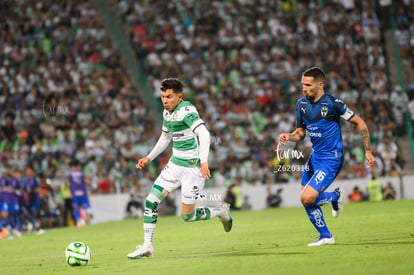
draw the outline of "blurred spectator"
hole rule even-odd
[[[65,180],[63,183],[60,187],[61,196],[64,201],[63,220],[63,225],[65,226],[69,226],[74,225],[74,223],[75,219],[73,215],[72,196],[69,181]]]
[[[99,177],[98,176],[98,181],[97,192],[100,194],[106,194],[113,193],[114,189],[114,186],[109,177],[110,176],[106,174]]]
[[[276,193],[273,193],[271,186],[267,187],[267,193],[266,202],[268,207],[279,207],[283,200],[281,194],[283,190],[282,188],[278,188],[276,191]]]
[[[228,185],[228,181],[227,174],[225,170],[225,166],[223,165],[219,165],[217,170],[216,168],[216,170],[212,172],[212,176],[213,186],[216,187],[225,187]]]
[[[396,198],[396,192],[391,182],[387,182],[387,183],[383,191],[383,200],[395,200]]]
[[[250,202],[250,197],[247,195],[246,194],[243,198],[243,203],[241,209],[242,210],[251,210],[252,208],[252,206]]]
[[[371,179],[368,183],[367,188],[367,192],[369,201],[381,201],[383,197],[382,192],[382,186],[380,182],[378,180],[374,174]]]
[[[241,188],[240,190],[241,182],[239,181],[235,183],[232,183],[228,188],[224,198],[223,201],[229,204],[231,210],[240,210],[242,206],[243,200],[241,193]]]
[[[355,186],[352,191],[348,194],[348,202],[359,202],[363,200],[364,200],[364,195],[361,190],[360,190],[358,186]]]
[[[142,200],[139,200],[137,196],[136,195],[131,193],[130,196],[129,200],[126,207],[126,218],[141,218],[143,215],[144,208]]]
[[[166,215],[164,216],[171,215],[176,215],[177,211],[177,207],[175,203],[175,199],[174,196],[168,195],[170,196],[166,197],[162,204],[160,204],[159,209],[159,211],[158,209],[160,215]]]

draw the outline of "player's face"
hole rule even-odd
[[[315,81],[313,77],[306,76],[302,76],[302,81],[301,79],[303,93],[306,98],[310,101],[313,102],[318,99],[321,96],[323,84],[322,82]]]
[[[168,89],[164,91],[161,91],[161,100],[164,108],[170,112],[174,111],[174,110],[179,103],[181,102],[182,98],[182,93],[174,93],[172,89]]]

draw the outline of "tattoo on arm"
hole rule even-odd
[[[369,132],[367,128],[364,128],[360,130],[360,132],[363,142],[364,147],[366,151],[370,151],[371,150],[370,139]]]

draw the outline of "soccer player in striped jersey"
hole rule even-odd
[[[332,192],[325,191],[333,182],[340,170],[343,162],[343,149],[340,122],[341,118],[355,125],[361,134],[364,147],[367,167],[372,167],[375,161],[370,144],[369,132],[363,119],[348,108],[344,102],[324,92],[325,74],[320,68],[313,67],[306,70],[302,75],[301,83],[304,96],[297,101],[296,110],[296,129],[291,133],[282,133],[279,137],[279,141],[282,146],[288,141],[298,142],[304,139],[307,130],[312,144],[312,152],[307,163],[308,167],[303,172],[301,183],[302,190],[301,201],[311,222],[319,233],[319,238],[308,246],[317,246],[336,243],[334,237],[329,230],[325,222],[320,205],[332,203],[332,214],[336,219],[343,209],[344,192],[342,188],[337,188]]]
[[[163,113],[163,119],[162,132],[155,146],[147,156],[138,160],[136,168],[141,169],[148,165],[151,161],[164,151],[172,140],[172,156],[167,164],[155,181],[146,199],[143,222],[144,236],[144,243],[133,252],[126,255],[131,259],[138,259],[142,257],[149,257],[153,255],[154,251],[152,243],[158,215],[158,205],[173,191],[181,186],[181,217],[187,222],[206,220],[218,217],[221,221],[226,232],[230,231],[232,227],[232,220],[228,205],[224,203],[214,207],[196,207],[196,201],[200,196],[205,180],[211,177],[207,160],[210,146],[210,134],[203,121],[200,117],[195,106],[189,102],[183,100],[183,84],[178,78],[166,78],[161,83],[161,100],[164,108]]]

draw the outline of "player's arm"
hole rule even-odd
[[[285,145],[286,142],[289,141],[297,142],[303,140],[306,134],[306,132],[304,128],[296,128],[293,132],[289,133],[282,133],[279,137],[279,142],[281,145]]]
[[[139,159],[136,165],[137,170],[138,169],[142,169],[146,166],[161,153],[166,149],[170,142],[172,137],[170,133],[163,131],[162,131],[160,136],[157,142],[151,151],[146,157]]]
[[[351,123],[357,126],[362,138],[363,144],[365,151],[366,159],[366,163],[368,167],[372,167],[374,165],[375,159],[372,153],[371,148],[369,131],[367,126],[365,122],[361,117],[356,114],[348,121]]]
[[[198,136],[200,144],[199,149],[200,167],[200,171],[203,177],[207,179],[208,179],[212,176],[211,175],[208,164],[208,158],[210,147],[210,134],[204,123],[197,126],[194,130],[194,134],[195,132]]]

